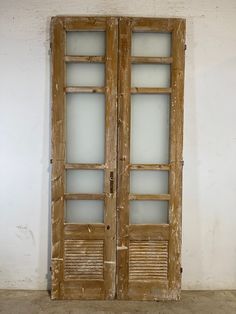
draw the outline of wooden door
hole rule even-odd
[[[181,242],[181,210],[182,166],[183,114],[183,89],[185,34],[185,21],[180,19],[161,19],[121,18],[119,22],[119,66],[118,161],[117,229],[118,235],[117,268],[118,281],[117,290],[118,299],[143,300],[178,299],[180,294],[181,282],[181,262],[180,258]]]
[[[156,19],[101,17],[54,17],[52,21],[52,299],[120,299],[141,300],[178,299],[180,294],[181,274],[180,254],[181,244],[181,216],[183,101],[184,44],[185,22],[181,19]]]
[[[52,21],[52,295],[52,299],[113,299],[115,294],[116,248],[116,154],[117,130],[116,126],[117,114],[117,54],[118,37],[117,20],[113,18],[73,18],[55,17]]]

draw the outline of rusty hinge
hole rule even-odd
[[[180,267],[180,272],[182,275],[183,271],[183,267]]]

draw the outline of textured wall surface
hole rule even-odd
[[[0,197],[0,288],[45,289],[48,284],[49,229],[50,169],[50,112],[49,29],[50,17],[56,15],[123,15],[163,17],[183,17],[187,19],[187,39],[185,89],[184,191],[183,196],[183,289],[236,289],[236,244],[235,240],[236,220],[236,169],[235,165],[236,147],[236,107],[235,102],[236,74],[236,0],[174,0],[165,1],[155,0],[123,0],[119,1],[107,0],[72,0],[68,1],[50,0],[24,0],[20,1],[2,0],[0,4],[1,17],[0,22],[0,102],[1,106],[0,123],[1,166]]]

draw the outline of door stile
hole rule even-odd
[[[62,20],[53,17],[51,26],[52,54],[52,63],[51,67],[52,83],[52,156],[51,160],[52,164],[51,190],[52,196],[51,210],[52,224],[52,262],[51,266],[52,276],[52,280],[51,299],[59,299],[61,294],[60,287],[60,283],[62,282],[63,274],[63,267],[64,227],[64,185],[65,141],[65,103],[64,86],[65,68],[64,61],[65,39],[65,34]]]
[[[106,118],[105,126],[106,132],[105,139],[106,137],[105,154],[106,163],[105,174],[105,184],[104,188],[105,196],[105,206],[104,219],[105,229],[104,252],[104,272],[105,294],[105,299],[114,299],[116,290],[115,284],[116,274],[116,182],[117,170],[116,166],[117,160],[116,156],[117,146],[117,70],[118,24],[116,18],[109,18],[107,21],[106,36],[107,40],[106,45],[106,70],[105,74],[106,78]]]
[[[130,19],[126,18],[119,18],[119,62],[118,85],[119,102],[118,107],[118,177],[117,200],[117,234],[118,239],[117,254],[117,299],[124,299],[127,294],[128,288],[128,279],[129,275],[128,260],[128,244],[129,246],[128,232],[127,228],[129,224],[129,202],[128,198],[129,184],[130,142],[130,98],[131,76],[130,52],[131,42]]]
[[[169,259],[168,263],[169,273],[169,292],[170,298],[179,299],[181,290],[181,275],[182,271],[181,266],[182,219],[182,176],[183,158],[182,154],[183,148],[183,114],[184,92],[184,69],[185,47],[185,20],[181,19],[177,19],[174,24],[172,34],[172,52],[173,60],[171,72],[171,85],[172,89],[170,115],[170,163],[171,169],[169,175],[169,189],[170,193],[169,212],[170,237],[169,240]]]

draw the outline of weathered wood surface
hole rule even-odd
[[[129,200],[158,200],[162,201],[166,200],[170,200],[170,195],[168,194],[129,194]]]
[[[52,150],[52,176],[51,181],[52,199],[51,206],[52,228],[52,262],[51,266],[52,272],[52,284],[51,295],[52,299],[57,299],[61,297],[60,285],[63,275],[63,249],[64,237],[63,233],[64,213],[64,200],[63,196],[64,192],[64,172],[65,150],[65,144],[64,103],[64,77],[65,73],[64,64],[64,57],[65,37],[62,20],[53,17],[51,27],[52,53],[52,62],[51,66],[52,76]]]
[[[65,86],[65,92],[70,93],[103,93],[105,92],[105,88],[104,87],[88,86],[70,86],[72,87],[67,86],[66,88]]]
[[[65,169],[72,170],[97,170],[101,169],[101,170],[106,168],[107,167],[103,164],[84,163],[66,163],[65,165]]]
[[[171,64],[173,62],[173,58],[171,57],[149,57],[135,56],[131,56],[131,63],[135,63],[150,64]]]
[[[117,208],[118,212],[117,227],[118,247],[117,256],[117,299],[125,299],[128,291],[129,268],[128,261],[129,256],[128,253],[128,245],[129,241],[127,234],[126,226],[129,225],[129,202],[128,198],[129,186],[129,172],[128,168],[130,163],[130,97],[131,75],[131,65],[130,61],[131,49],[131,32],[130,27],[131,21],[127,18],[119,18],[119,58],[118,89],[119,98],[118,109],[118,173]],[[127,248],[125,249],[119,249],[121,248]]]
[[[178,299],[180,295],[181,281],[181,214],[182,180],[183,102],[184,66],[185,21],[181,19],[173,19],[98,17],[57,17],[52,19],[52,299],[114,299],[116,291],[118,299],[145,300]],[[106,139],[104,164],[65,163],[65,93],[105,93],[106,101]],[[131,117],[130,106],[131,94],[171,94],[170,147],[170,161],[166,164],[130,164],[130,121]],[[64,56],[66,31],[79,31],[106,31],[106,53],[105,57],[95,56]],[[153,57],[131,56],[131,31],[146,32],[172,32],[172,54],[169,58]],[[64,222],[64,202],[68,199],[101,199],[105,201],[104,224],[72,224]],[[149,200],[169,200],[169,224],[157,225],[129,225],[129,200]],[[105,174],[104,194],[79,194],[65,193],[65,181],[64,174],[67,169],[103,169]],[[106,82],[105,86],[65,86],[65,67],[67,62],[105,62]],[[131,87],[131,63],[154,63],[171,64],[171,87],[161,88],[157,86],[143,87]],[[129,194],[129,178],[131,170],[142,170],[169,171],[169,194]],[[116,215],[116,194],[117,196],[117,218]],[[160,260],[156,262],[155,256]]]
[[[172,90],[171,88],[166,88],[150,87],[132,87],[131,89],[131,93],[134,94],[169,94],[173,91]]]
[[[130,170],[161,170],[166,171],[170,170],[171,167],[170,164],[130,164],[129,167]]]
[[[118,46],[118,23],[116,18],[108,18],[106,26],[106,61],[105,65],[106,89],[105,95],[106,99],[105,127],[106,131],[105,137],[106,141],[105,150],[105,159],[106,167],[104,171],[105,175],[104,192],[106,196],[105,201],[104,222],[105,226],[104,259],[104,283],[105,299],[114,299],[116,290],[116,210],[116,195],[117,151],[117,130],[116,126],[117,122],[117,68]]]
[[[171,100],[171,110],[170,114],[171,118],[170,125],[170,163],[172,165],[169,178],[169,192],[171,196],[169,204],[169,219],[170,229],[169,252],[169,289],[173,298],[178,299],[180,298],[181,286],[181,246],[182,224],[182,174],[183,158],[182,154],[183,148],[183,118],[184,84],[184,67],[185,45],[185,20],[178,19],[175,23],[172,33],[172,50],[173,60],[171,74],[172,89]]]
[[[117,117],[117,76],[118,32],[117,19],[104,17],[100,18],[55,17],[52,22],[52,67],[53,71],[52,82],[52,93],[53,97],[52,112],[52,201],[52,240],[53,244],[52,255],[52,299],[71,299],[75,298],[90,299],[113,299],[115,295],[116,253],[116,149],[117,131],[116,127]],[[94,164],[66,163],[65,156],[65,93],[105,93],[106,104],[105,131],[105,159],[104,164]],[[65,41],[66,31],[77,31],[75,30],[90,31],[106,31],[106,56],[65,56]],[[67,169],[101,169],[105,172],[104,193],[100,194],[81,194],[65,193],[65,179],[64,174]],[[65,79],[65,67],[68,62],[105,62],[106,80],[105,86],[66,86]],[[70,224],[64,222],[64,204],[66,200],[104,200],[104,224]],[[111,173],[113,174],[112,193],[111,192]],[[96,281],[91,279],[101,279]]]
[[[105,62],[105,58],[106,57],[102,56],[71,56],[68,55],[64,57],[65,62],[69,62],[82,63],[101,63]]]
[[[67,200],[104,200],[105,196],[105,194],[94,194],[90,193],[92,194],[78,193],[64,193],[64,199]]]
[[[119,214],[118,225],[118,264],[117,268],[118,280],[117,296],[121,299],[143,300],[178,299],[180,294],[181,282],[180,266],[181,232],[181,189],[182,161],[183,113],[183,89],[185,20],[179,19],[164,19],[122,18],[119,25],[120,33],[119,45],[120,49],[119,78],[119,86],[120,100],[119,104],[118,171],[119,175],[118,182],[118,210]],[[130,143],[130,94],[171,94],[170,113],[171,118],[170,127],[170,164],[133,165],[129,163]],[[130,57],[131,42],[130,37],[132,31],[146,32],[172,32],[172,54],[170,58]],[[129,225],[129,200],[157,200],[164,200],[169,201],[169,223],[165,225]],[[161,88],[157,86],[143,87],[130,87],[130,63],[162,63],[171,64],[171,86],[167,88]],[[139,194],[129,194],[129,170],[164,170],[169,171],[169,193],[157,195]],[[160,256],[161,270],[157,269],[152,251],[153,244],[158,251],[156,257]],[[136,241],[134,248],[132,241]]]

